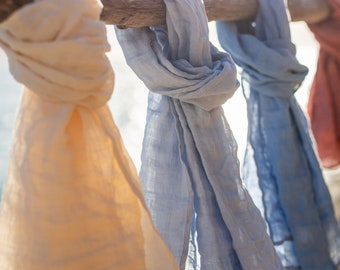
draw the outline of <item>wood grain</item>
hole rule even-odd
[[[160,25],[165,24],[165,5],[163,0],[101,0],[104,7],[100,18],[107,24],[117,25],[123,28],[132,27],[140,27],[154,25]],[[224,20],[229,20],[233,21],[247,19],[254,19],[258,6],[257,0],[204,0],[207,14],[209,21]],[[305,21],[308,23],[317,23],[327,18],[330,13],[330,9],[325,0],[287,0],[287,6],[289,10],[291,21]],[[0,0],[0,22],[4,20],[17,9],[29,3],[33,2],[33,0]]]

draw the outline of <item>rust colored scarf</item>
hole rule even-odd
[[[334,10],[330,18],[321,23],[309,26],[315,37],[320,44],[320,50],[316,74],[310,91],[310,95],[308,105],[308,112],[310,119],[312,131],[316,141],[318,153],[323,167],[330,168],[340,165],[340,0],[329,0],[329,3]]]

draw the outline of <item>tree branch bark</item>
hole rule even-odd
[[[154,25],[161,25],[165,24],[165,3],[161,0],[101,0],[104,6],[101,16],[101,19],[107,24],[117,25],[121,27],[140,27]],[[207,14],[209,21],[224,20],[228,20],[233,21],[245,19],[254,19],[258,6],[257,0],[204,0]],[[325,0],[288,0],[288,6],[291,17],[291,21],[305,21],[308,23],[317,23],[327,18],[330,13],[330,9]],[[5,20],[11,14],[16,10],[26,4],[33,2],[35,0],[0,0],[0,22]]]
[[[324,20],[329,16],[331,12],[331,8],[330,7],[325,0],[288,0],[287,5],[292,21],[305,21],[308,23],[316,23],[320,22]]]
[[[0,23],[3,21],[14,12],[14,11],[27,4],[33,2],[33,0],[0,0]]]

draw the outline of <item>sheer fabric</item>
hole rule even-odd
[[[209,270],[222,269],[283,269],[276,254],[259,211],[253,203],[240,178],[236,152],[237,147],[231,131],[225,118],[221,106],[232,95],[239,85],[237,81],[235,65],[228,54],[220,52],[210,44],[207,21],[204,6],[200,0],[166,0],[166,25],[139,29],[116,30],[117,38],[121,45],[128,64],[151,91],[149,95],[147,119],[142,152],[142,165],[140,175],[145,193],[146,202],[150,210],[154,223],[173,253],[181,269],[205,269]]]
[[[309,25],[310,28],[320,45],[320,49],[316,73],[310,90],[310,94],[308,102],[308,113],[313,133],[317,146],[318,153],[323,167],[328,168],[332,168],[340,165],[340,49],[340,0],[328,0],[329,3],[333,10],[330,18],[323,22],[318,24]]]
[[[231,53],[237,64],[242,67],[242,76],[245,86],[248,82],[251,89],[245,89],[248,113],[248,141],[243,169],[246,185],[257,206],[260,208],[268,226],[268,230],[277,251],[285,267],[308,269],[335,269],[335,264],[339,264],[340,256],[340,238],[338,225],[335,219],[331,199],[323,178],[312,144],[306,119],[295,98],[294,94],[307,73],[307,68],[299,64],[295,56],[295,48],[290,39],[289,26],[283,0],[260,0],[254,28],[248,22],[238,25],[232,22],[217,22],[217,31],[219,40],[223,48]],[[245,29],[255,31],[255,36],[240,30]]]
[[[16,121],[10,164],[0,209],[0,269],[16,270],[61,269],[65,270],[86,269],[178,269],[172,255],[155,229],[143,199],[143,195],[136,171],[126,151],[106,103],[113,90],[113,71],[105,54],[110,49],[107,42],[105,25],[98,20],[102,6],[95,0],[37,0],[33,4],[25,6],[0,25],[0,44],[7,54],[11,72],[16,79],[27,87],[24,91]]]

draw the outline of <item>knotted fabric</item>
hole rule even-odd
[[[138,29],[116,30],[117,37],[122,47],[128,64],[150,90],[145,132],[142,153],[142,163],[140,175],[145,193],[145,198],[156,226],[173,253],[181,269],[283,269],[266,231],[265,223],[243,185],[239,173],[239,166],[236,153],[237,147],[221,106],[234,92],[238,86],[235,65],[228,54],[220,52],[209,43],[207,20],[204,7],[200,0],[166,0],[166,27],[157,26]]]
[[[340,75],[340,0],[328,0],[329,4],[332,8],[332,14],[330,18],[325,21],[318,24],[309,25],[310,28],[320,45],[319,55],[316,73],[310,91],[308,103],[308,113],[310,120],[311,127],[316,143],[319,156],[323,167],[328,168],[332,168],[340,165]]]
[[[236,62],[242,69],[242,76],[245,87],[249,85],[251,89],[245,89],[248,114],[248,140],[243,171],[246,185],[257,206],[261,209],[268,226],[268,230],[278,253],[285,267],[308,269],[335,269],[335,265],[340,259],[340,244],[339,233],[330,196],[322,175],[312,144],[306,119],[294,96],[294,92],[298,87],[307,73],[307,68],[299,64],[295,56],[295,48],[291,41],[288,21],[283,0],[260,0],[254,28],[251,23],[217,22],[217,28],[219,41],[224,49],[230,52]],[[255,31],[255,35],[250,34],[243,29]]]
[[[0,44],[7,54],[11,72],[16,79],[27,87],[24,91],[16,121],[8,176],[3,193],[0,214],[0,269],[20,270],[57,269],[69,270],[100,269],[178,269],[171,253],[152,224],[150,215],[146,207],[137,173],[125,149],[106,103],[113,90],[113,71],[105,53],[110,49],[107,39],[105,25],[98,20],[102,7],[97,0],[38,0],[18,11],[0,25]]]

